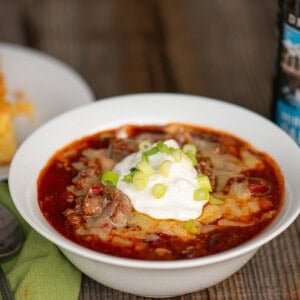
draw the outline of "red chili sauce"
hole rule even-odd
[[[97,133],[75,141],[54,153],[40,174],[38,181],[38,200],[41,211],[49,223],[61,234],[76,243],[99,252],[127,258],[153,260],[174,260],[206,256],[235,247],[259,234],[278,214],[282,205],[284,190],[284,182],[279,168],[270,156],[255,149],[248,143],[232,135],[219,131],[183,124],[174,123],[163,126],[150,125],[144,126],[130,125]],[[153,143],[173,138],[181,145],[192,143],[197,146],[197,171],[208,176],[213,186],[213,195],[222,199],[218,205],[207,203],[198,220],[193,220],[199,230],[195,233],[190,231],[183,221],[169,220],[156,220],[135,211],[126,197],[114,188],[102,185],[100,179],[103,171],[137,150],[141,141],[149,140]],[[170,222],[170,230],[165,228]]]

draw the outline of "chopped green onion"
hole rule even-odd
[[[131,173],[124,175],[122,180],[127,183],[129,184],[133,182],[133,177],[134,173]]]
[[[168,146],[166,150],[166,154],[172,155],[175,150],[181,150],[170,146]]]
[[[113,134],[109,133],[104,133],[100,135],[99,138],[101,140],[103,140],[108,139],[113,137]]]
[[[109,186],[115,187],[117,185],[119,178],[118,174],[116,172],[112,171],[106,171],[102,174],[101,179],[101,183],[102,183]]]
[[[194,156],[196,155],[197,149],[195,145],[193,144],[185,144],[182,149],[185,154],[189,153],[190,155]]]
[[[209,203],[213,205],[222,205],[226,202],[224,200],[216,198],[212,196],[210,196]]]
[[[181,161],[182,157],[182,150],[178,149],[174,149],[174,150],[171,154],[171,155],[173,158],[175,162],[177,162]]]
[[[150,141],[145,140],[145,141],[140,142],[139,145],[139,150],[142,152],[149,151],[152,147],[152,145]]]
[[[169,160],[166,160],[162,162],[159,167],[159,171],[162,176],[167,177],[168,177],[172,164],[173,163]]]
[[[198,222],[194,220],[190,219],[191,220],[187,220],[184,224],[184,228],[188,231],[194,234],[196,234],[200,233],[201,229],[201,223]]]
[[[198,164],[196,157],[197,149],[195,145],[193,144],[185,144],[182,149],[185,154],[189,157],[192,162],[194,166]]]
[[[144,173],[140,171],[136,171],[133,175],[132,182],[136,189],[141,190],[145,189],[147,186],[149,181],[149,177]]]
[[[155,154],[159,152],[159,148],[158,150],[157,146],[156,146],[151,149],[142,153],[142,159],[148,162],[148,157]]]
[[[153,197],[157,199],[158,199],[162,198],[165,194],[167,190],[167,186],[166,185],[161,183],[156,183],[158,184],[155,184],[152,188],[151,192]]]
[[[202,201],[209,200],[209,194],[208,190],[202,189],[203,188],[199,188],[195,190],[193,194],[193,199],[196,201]]]
[[[197,178],[198,180],[198,186],[199,188],[207,190],[209,192],[210,192],[212,191],[212,187],[208,176],[201,174],[199,174]]]
[[[130,173],[129,173],[125,175],[124,176],[122,180],[127,183],[128,183],[128,184],[133,182],[133,177],[134,173],[138,170],[136,167],[132,167],[131,169],[130,167]]]
[[[152,167],[147,161],[143,160],[141,161],[140,161],[136,164],[136,168],[144,173],[149,176],[154,174],[155,172],[155,171]]]
[[[187,156],[191,161],[194,167],[195,166],[199,163],[198,162],[197,159],[195,158],[197,157],[189,153],[185,153]]]
[[[167,153],[169,147],[168,146],[168,145],[161,141],[160,140],[157,144],[157,147],[159,151],[163,153]]]

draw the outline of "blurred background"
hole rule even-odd
[[[190,0],[52,0],[0,0],[0,41],[20,44],[39,49],[67,63],[81,74],[92,88],[97,99],[115,95],[140,92],[182,92],[218,98],[247,107],[265,116],[270,116],[270,107],[277,41],[276,28],[277,0],[232,0],[228,1],[220,0],[206,1]]]
[[[277,1],[271,0],[85,0],[0,0],[0,42],[12,43],[34,48],[53,56],[75,69],[86,81],[93,91],[97,99],[118,95],[141,92],[166,92],[187,93],[217,98],[246,107],[266,117],[271,118],[272,88],[278,40],[277,31]],[[283,234],[262,248],[246,266],[229,279],[215,286],[200,292],[177,298],[184,299],[298,299],[300,282],[299,267],[299,219]],[[83,278],[80,299],[136,299],[140,297],[127,295],[103,286],[84,276]]]

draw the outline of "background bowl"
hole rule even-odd
[[[9,177],[9,185],[11,194],[16,207],[27,222],[40,234],[57,245],[69,260],[80,270],[95,280],[110,287],[126,292],[144,296],[161,297],[174,296],[192,292],[209,287],[227,278],[243,266],[255,253],[260,247],[284,231],[295,219],[298,215],[300,210],[300,190],[298,186],[298,179],[300,172],[300,151],[295,142],[277,126],[260,116],[243,108],[216,100],[195,96],[175,94],[136,94],[103,100],[74,109],[53,119],[38,129],[21,145],[12,162]],[[285,203],[276,220],[261,233],[251,240],[230,250],[217,254],[205,257],[186,260],[160,262],[129,259],[116,257],[99,253],[80,246],[64,238],[49,225],[39,210],[37,199],[37,188],[36,184],[40,171],[56,150],[74,140],[98,131],[130,123],[137,124],[164,124],[169,122],[183,122],[227,131],[248,141],[255,147],[270,154],[280,166],[286,181]]]
[[[95,98],[91,89],[83,78],[74,70],[64,63],[51,56],[39,51],[27,47],[6,43],[0,42],[0,47],[1,71],[5,79],[6,91],[6,95],[8,99],[15,99],[15,91],[23,91],[34,107],[34,122],[30,121],[25,117],[21,115],[14,118],[14,127],[18,145],[22,143],[28,135],[32,133],[35,129],[55,116],[78,106],[94,101]],[[9,171],[9,165],[0,165],[0,180],[7,179]]]

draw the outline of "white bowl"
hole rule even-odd
[[[14,157],[9,174],[9,185],[11,194],[16,207],[27,222],[40,234],[57,245],[69,260],[80,270],[95,280],[110,287],[126,292],[143,296],[162,297],[181,295],[203,289],[213,285],[225,279],[237,271],[254,255],[258,248],[277,236],[289,226],[299,214],[300,208],[300,192],[299,185],[300,163],[300,152],[298,147],[292,139],[274,124],[260,116],[243,108],[216,100],[194,96],[175,94],[137,94],[103,100],[77,108],[50,121],[33,133],[21,146]],[[207,257],[173,261],[147,261],[121,258],[103,254],[82,247],[64,238],[49,225],[41,213],[37,201],[37,177],[49,158],[56,150],[74,140],[103,129],[111,128],[124,124],[132,123],[139,124],[163,124],[168,122],[185,122],[227,131],[245,139],[258,149],[269,153],[281,167],[286,183],[285,203],[276,220],[261,233],[251,240],[239,246],[227,251]]]

